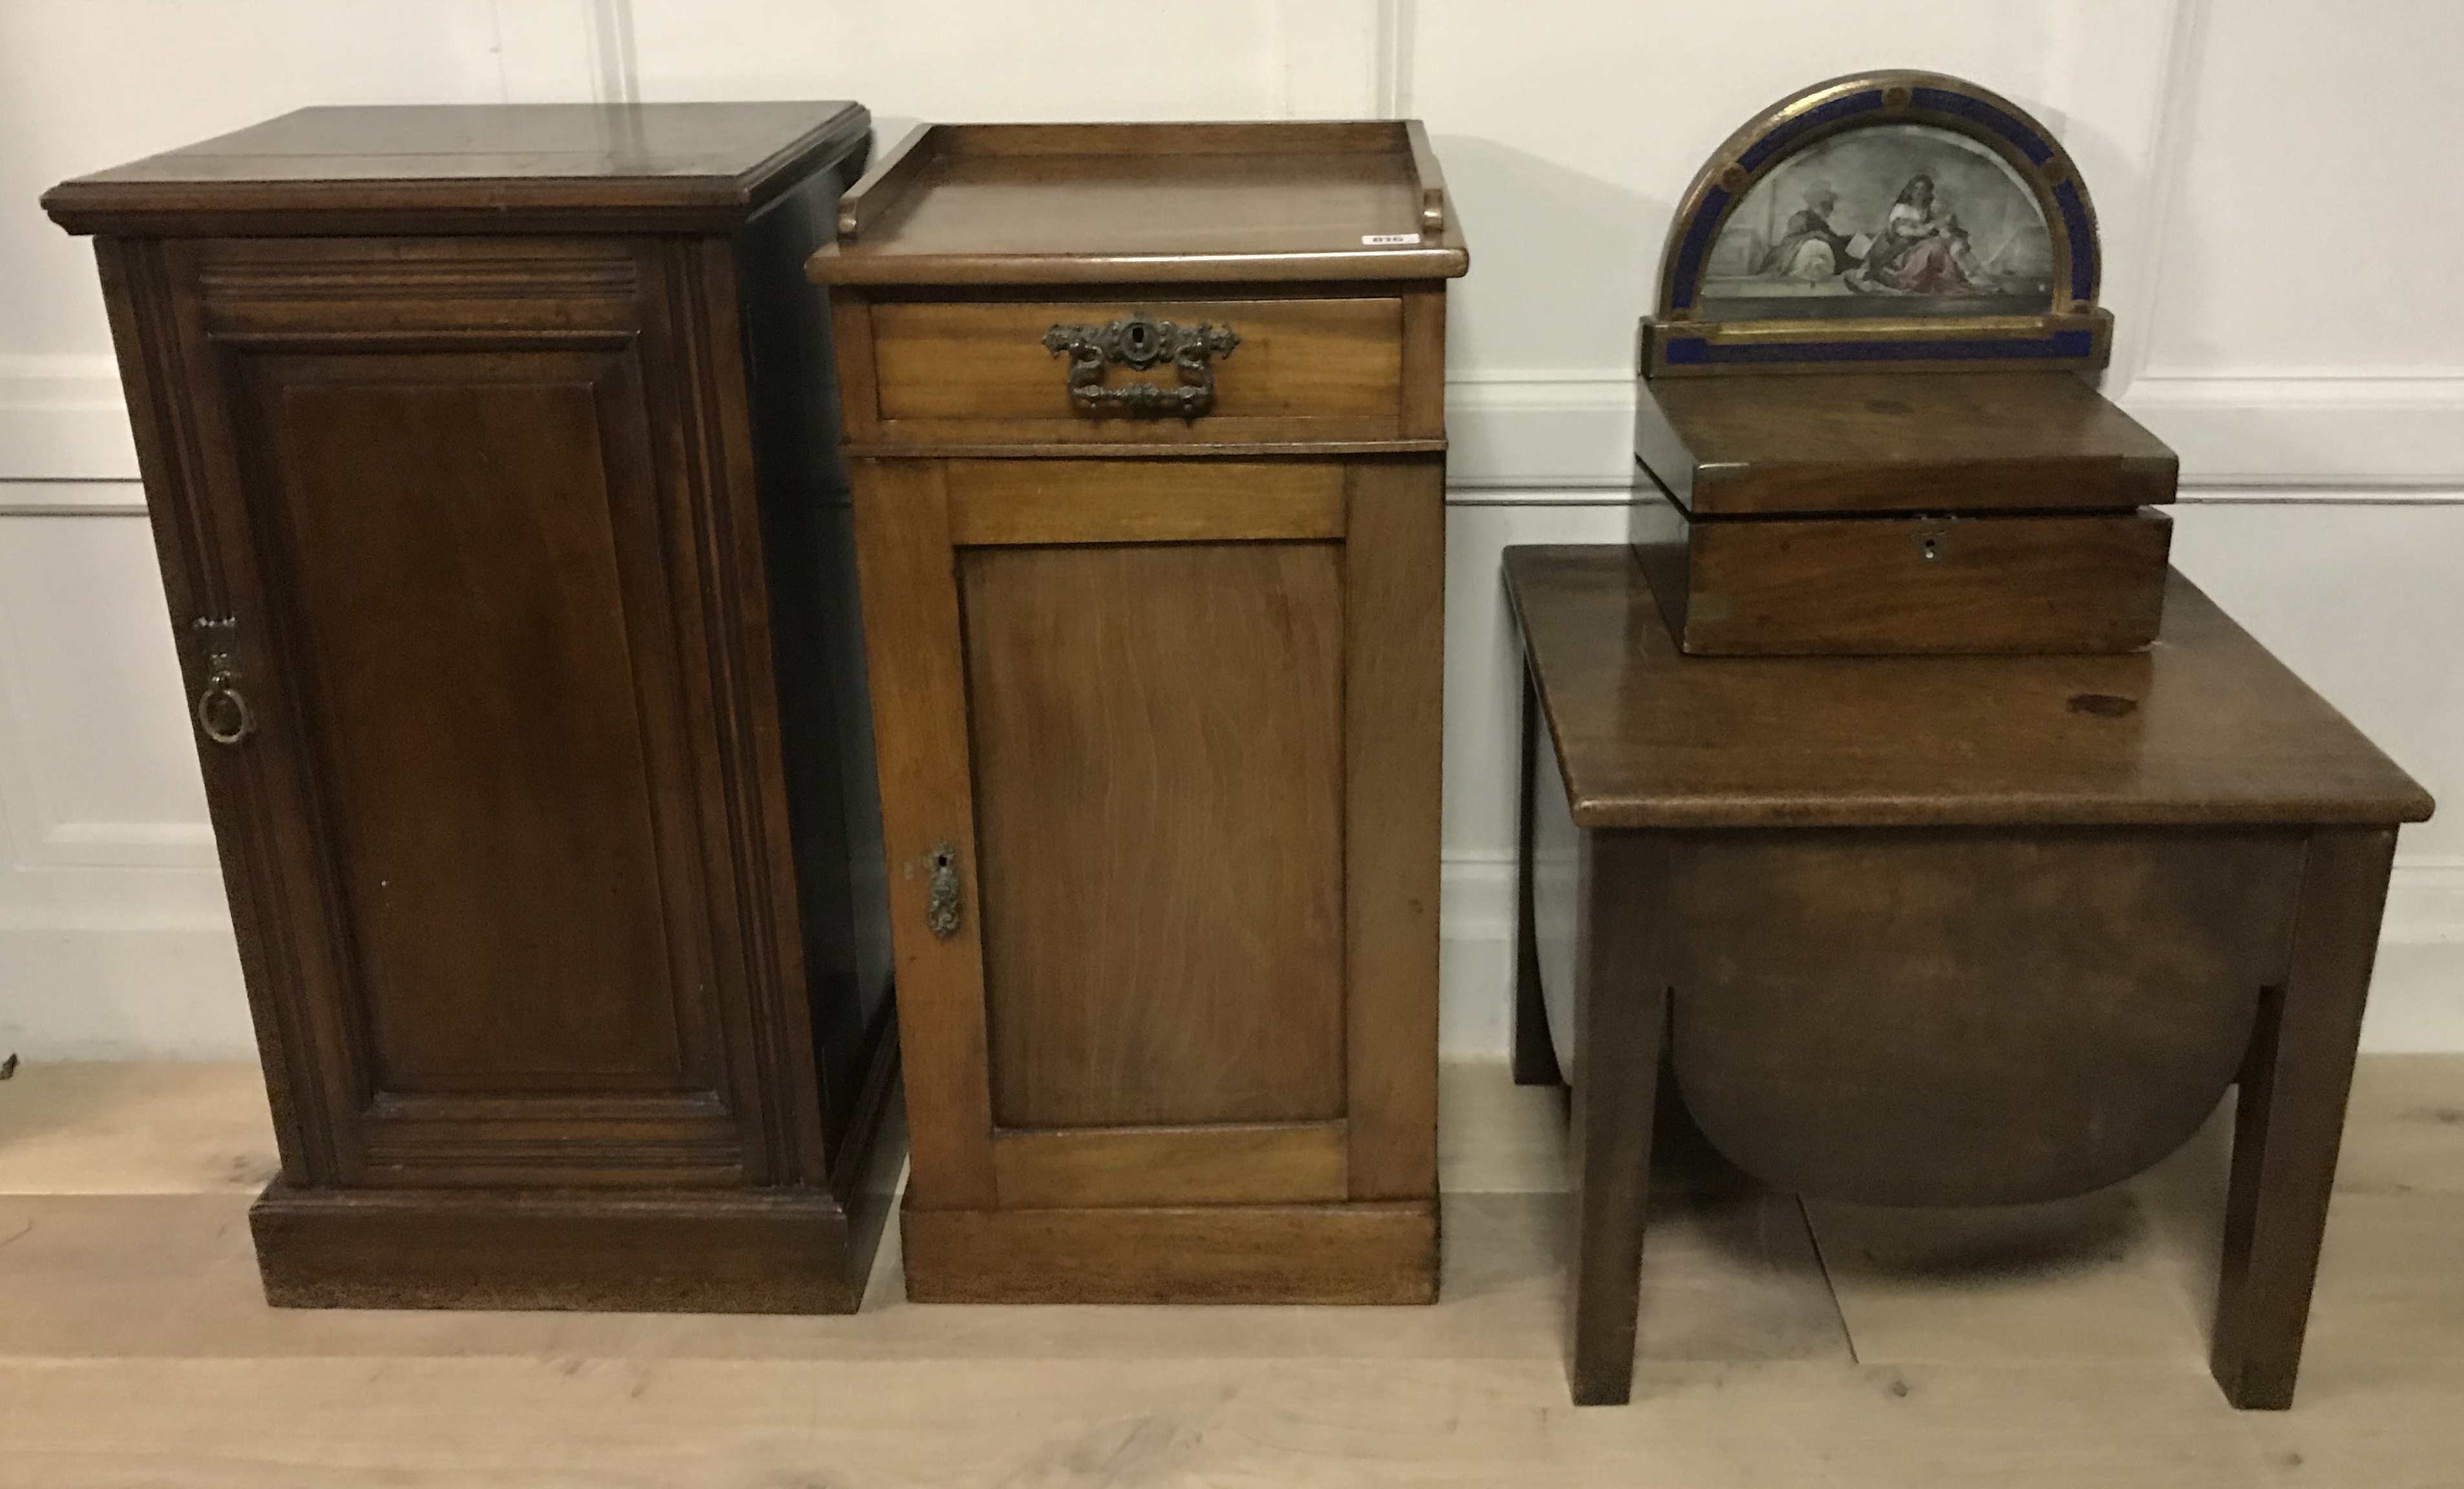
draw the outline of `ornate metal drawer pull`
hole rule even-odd
[[[210,741],[226,747],[236,747],[255,732],[253,710],[236,685],[239,675],[235,655],[236,619],[229,617],[217,620],[200,618],[191,623],[194,629],[207,640],[207,680],[194,704],[193,712],[200,729]]]
[[[945,840],[935,843],[929,857],[928,895],[925,913],[927,928],[936,939],[948,940],[957,934],[959,925],[959,883],[954,846]]]
[[[1111,413],[1147,418],[1173,416],[1190,421],[1210,411],[1216,386],[1210,358],[1230,355],[1240,342],[1232,328],[1205,323],[1186,326],[1138,311],[1100,327],[1055,324],[1042,339],[1050,354],[1067,357],[1067,384],[1072,403],[1080,411],[1100,417]],[[1138,383],[1111,388],[1103,385],[1104,369],[1110,362],[1143,371],[1169,361],[1179,376],[1178,387]]]

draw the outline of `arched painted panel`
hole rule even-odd
[[[1972,83],[1936,73],[1892,72],[1833,79],[1781,100],[1733,134],[1699,171],[1672,225],[1663,260],[1657,318],[1672,333],[1690,322],[1913,320],[1975,321],[1981,318],[2077,316],[2094,310],[2101,270],[2093,205],[2076,167],[2050,132],[2015,105]]]

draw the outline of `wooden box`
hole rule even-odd
[[[2007,99],[1947,74],[1896,70],[1826,79],[1777,101],[1736,129],[1701,166],[1671,221],[1654,308],[1639,341],[1634,537],[1652,589],[1684,652],[1696,654],[2130,652],[2154,641],[2163,609],[2169,527],[2150,507],[2172,499],[2175,456],[2084,382],[2109,359],[2113,317],[2097,304],[2103,259],[2087,185],[2057,138]]]
[[[1671,629],[1688,654],[2126,652],[2148,646],[2161,621],[2170,521],[2152,507],[2172,499],[2176,458],[2156,439],[2070,371],[1973,373],[1887,373],[1644,380],[1639,390],[1633,540]]]
[[[922,1301],[1426,1303],[1437,1287],[1436,1068],[1445,282],[1468,262],[1418,125],[1370,124],[935,126],[916,132],[841,204],[838,239],[807,266],[832,296],[881,775],[913,1161],[902,1225],[909,1295]]]
[[[840,102],[781,104],[314,109],[55,188],[51,214],[96,241],[280,1147],[281,1170],[251,1215],[268,1298],[280,1304],[852,1311],[880,1225],[859,1185],[872,1130],[895,1089],[887,939],[845,488],[828,426],[827,317],[800,272],[867,149],[867,111]]]

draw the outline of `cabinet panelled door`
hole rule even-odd
[[[1442,571],[1441,464],[1400,459],[862,460],[856,485],[901,973],[909,1054],[914,1161],[907,1232],[931,1256],[935,1211],[1074,1211],[1091,1207],[1297,1206],[1427,1197],[1434,1184],[1434,1130],[1420,1094],[1433,1029],[1438,575]],[[1213,1227],[1379,1229],[1375,1213],[1283,1215],[1216,1211]]]
[[[253,633],[233,636],[241,692],[263,701],[245,787],[228,799],[263,814],[254,864],[283,919],[260,929],[316,1075],[291,1089],[328,1107],[307,1164],[322,1178],[443,1185],[739,1182],[761,1115],[728,1099],[762,1084],[728,1066],[753,1055],[710,997],[744,973],[713,964],[724,949],[709,865],[725,862],[725,826],[704,808],[722,783],[690,745],[698,698],[685,656],[710,648],[693,618],[691,490],[646,435],[683,396],[663,369],[674,354],[658,256],[630,245],[391,240],[353,257],[328,242],[165,246],[197,289],[182,354],[221,363],[222,417],[200,426],[202,520],[213,530],[196,566]],[[575,1149],[586,1122],[622,1113],[627,1135],[591,1162]]]

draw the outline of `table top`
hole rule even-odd
[[[870,128],[868,110],[847,101],[804,102],[350,106],[304,108],[241,130],[65,182],[44,196],[45,209],[72,231],[186,230],[185,222],[227,231],[240,213],[260,221],[282,213],[302,220],[412,203],[425,210],[485,210],[517,230],[525,210],[746,211],[816,153],[846,149]]]
[[[926,125],[885,154],[841,203],[837,240],[814,253],[806,272],[819,282],[863,284],[991,284],[1403,279],[1459,276],[1469,263],[1426,134],[1415,120],[1110,124]]]
[[[1576,825],[1589,829],[1775,826],[2384,824],[2427,820],[2433,802],[2417,783],[2177,572],[2169,578],[2163,634],[2149,652],[2125,656],[1689,658],[1679,652],[1627,546],[1508,547],[1505,580]]]

